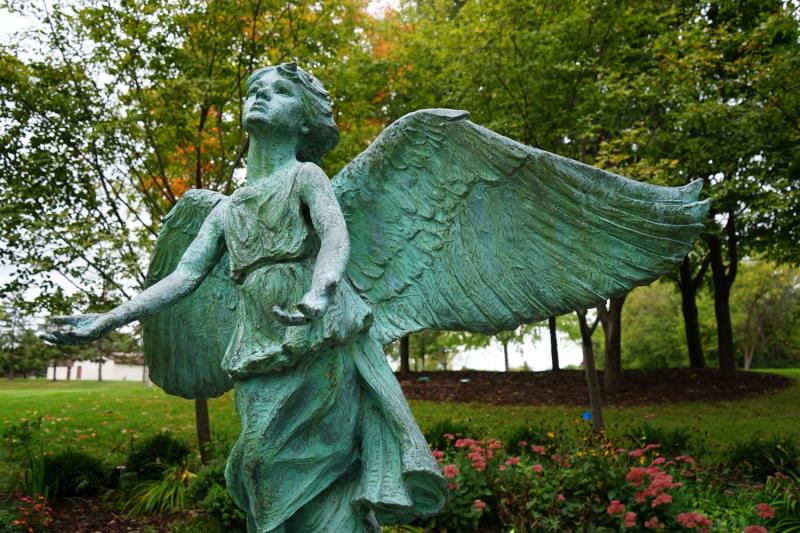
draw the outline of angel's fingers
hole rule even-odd
[[[60,315],[56,316],[50,317],[49,321],[54,324],[59,325],[68,325],[75,326],[77,323],[84,315]]]

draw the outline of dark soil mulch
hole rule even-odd
[[[563,370],[558,372],[507,372],[467,371],[439,371],[420,373],[396,374],[407,399],[455,402],[471,402],[495,405],[588,405],[588,393],[583,370]],[[624,372],[621,393],[611,396],[603,394],[603,404],[614,406],[627,406],[684,402],[706,402],[741,399],[784,389],[792,384],[791,378],[760,372],[738,372],[730,378],[723,377],[714,369],[666,369],[650,371],[629,370]],[[429,377],[428,381],[419,380],[421,376]],[[462,383],[466,378],[470,382]]]
[[[92,499],[62,500],[53,506],[53,522],[48,531],[56,533],[139,533],[149,527],[160,533],[169,533],[171,523],[186,514],[170,513],[160,514],[149,517],[127,518],[109,509],[109,507],[98,500]]]

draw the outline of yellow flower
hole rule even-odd
[[[548,433],[546,434],[548,438],[553,439],[555,437],[555,433],[551,431],[550,432],[546,432]]]

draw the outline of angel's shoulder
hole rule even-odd
[[[314,189],[325,188],[330,188],[330,182],[328,177],[324,171],[319,166],[312,162],[303,162],[298,170],[296,177],[297,182],[301,190],[308,188]]]

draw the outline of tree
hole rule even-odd
[[[607,394],[616,394],[620,391],[622,378],[622,348],[621,344],[622,338],[622,309],[627,295],[611,297],[605,304],[597,308],[597,316],[602,326],[604,334],[605,369],[604,378],[604,387]]]
[[[553,371],[559,371],[560,369],[558,350],[557,331],[557,326],[556,317],[553,316],[548,318],[548,327],[551,350],[551,367]]]
[[[590,401],[592,427],[595,432],[601,431],[604,426],[604,422],[602,410],[602,403],[598,376],[596,370],[594,354],[594,349],[592,341],[592,336],[599,322],[599,317],[596,317],[591,326],[588,323],[586,310],[576,310],[580,329],[584,361],[583,362],[587,383]]]
[[[519,327],[514,330],[501,331],[493,336],[502,346],[504,355],[504,369],[506,372],[510,371],[508,349],[510,344],[519,345],[521,350],[522,344],[527,340],[538,340],[539,336],[538,325],[532,324],[527,324]]]
[[[744,369],[750,369],[755,361],[759,361],[761,366],[769,366],[773,364],[795,366],[800,359],[800,336],[797,332],[797,327],[800,323],[800,271],[787,267],[780,267],[768,261],[746,260],[742,265],[739,282],[732,293],[732,316],[736,343],[739,348],[737,355]]]
[[[687,359],[687,347],[684,334],[683,324],[680,318],[681,297],[669,281],[659,281],[645,287],[636,288],[629,295],[621,317],[625,335],[622,342],[623,362],[628,368],[655,369],[685,366]]]

